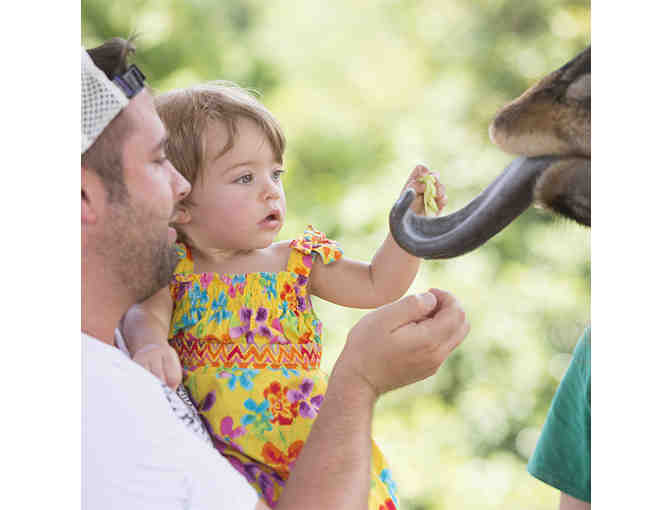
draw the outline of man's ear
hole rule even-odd
[[[81,184],[81,194],[82,208],[81,217],[82,225],[91,225],[96,223],[99,219],[105,199],[105,190],[99,176],[94,172],[86,167],[82,167]]]

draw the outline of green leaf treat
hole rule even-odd
[[[429,213],[436,215],[438,212],[438,207],[436,203],[436,180],[431,174],[427,174],[417,179],[418,181],[425,184],[426,188],[424,194],[424,201],[425,211],[429,216]]]

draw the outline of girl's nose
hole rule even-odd
[[[187,197],[191,190],[191,185],[182,175],[182,174],[175,169],[171,163],[173,175],[173,190],[176,196],[176,200],[180,201]]]
[[[262,196],[264,200],[275,199],[280,198],[280,183],[276,182],[271,179],[269,179],[264,183],[264,187],[262,191]]]
[[[269,188],[266,193],[265,196],[266,199],[276,199],[280,197],[280,194],[277,188]]]

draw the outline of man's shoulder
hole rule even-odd
[[[144,428],[153,435],[152,426],[170,433],[181,433],[172,430],[176,424],[180,424],[211,447],[211,441],[186,391],[181,384],[177,393],[161,382],[152,374],[131,360],[125,353],[123,339],[119,334],[116,339],[119,349],[104,344],[91,337],[84,338],[85,368],[85,401],[84,412],[86,416],[95,409],[123,424],[125,419],[129,420],[128,425],[140,431]],[[104,409],[97,409],[101,401],[109,402]]]
[[[121,350],[82,333],[83,368],[85,383],[90,384],[95,388],[105,388],[109,391],[125,391],[124,387],[133,386],[138,382],[143,382],[151,384],[141,384],[142,387],[151,388],[155,386],[158,381],[154,376],[135,363]]]
[[[103,423],[106,418],[112,419],[116,427],[122,430],[129,429],[135,431],[132,437],[140,439],[145,429],[148,434],[155,434],[177,420],[161,386],[157,378],[135,363],[118,349],[103,343],[93,338],[82,335],[84,363],[83,371],[84,375],[83,385],[84,393],[83,409],[84,419]]]
[[[83,403],[83,475],[84,499],[89,508],[140,508],[163,509],[183,507],[185,501],[189,501],[193,508],[217,508],[225,496],[231,501],[231,508],[253,508],[257,499],[256,494],[239,474],[206,442],[201,440],[185,426],[185,415],[189,420],[198,419],[185,411],[186,407],[179,396],[161,384],[158,379],[128,358],[123,352],[93,338],[82,335],[84,360]]]

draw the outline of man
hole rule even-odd
[[[569,366],[554,397],[535,450],[528,464],[528,472],[543,482],[561,491],[559,510],[589,510],[591,505],[591,369],[590,328],[587,328],[576,346]]]
[[[134,49],[127,41],[116,39],[82,54],[82,336],[84,356],[83,463],[83,495],[85,508],[199,509],[220,508],[244,509],[265,508],[243,478],[201,437],[188,429],[198,428],[178,399],[153,376],[114,347],[115,328],[124,311],[168,283],[176,259],[173,248],[176,233],[169,225],[176,203],[189,192],[189,186],[165,157],[163,148],[166,132],[157,115],[149,92],[143,86],[144,75],[134,66],[126,66],[126,55]],[[411,296],[367,314],[351,329],[345,348],[334,366],[325,400],[277,509],[367,509],[372,413],[377,398],[386,392],[430,376],[466,335],[470,327],[457,301],[447,293],[435,289],[418,296]]]

